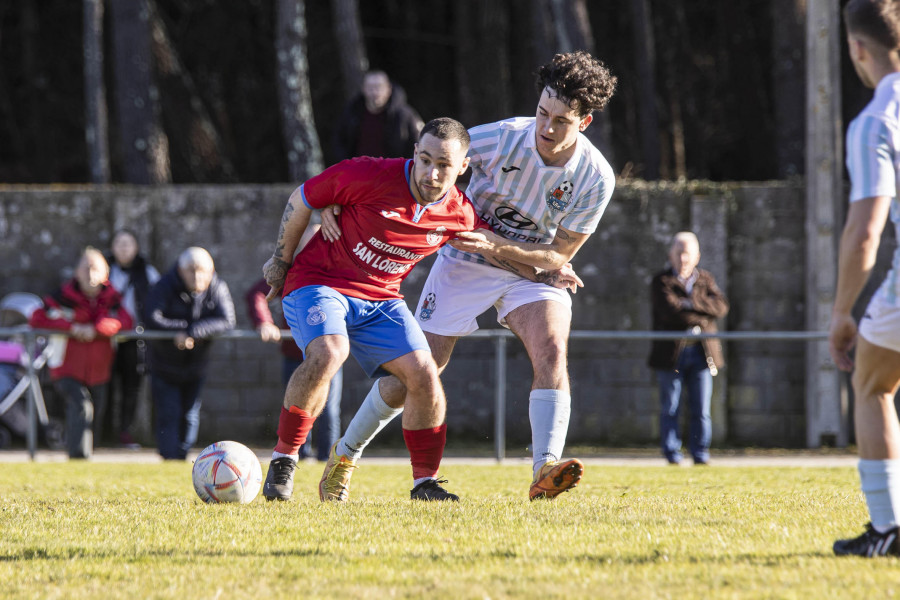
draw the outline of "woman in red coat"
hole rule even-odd
[[[44,306],[35,311],[30,320],[30,326],[40,329],[54,329],[70,333],[62,356],[50,358],[57,366],[51,368],[51,377],[57,390],[65,400],[67,446],[70,458],[91,458],[93,447],[94,426],[100,422],[106,403],[106,384],[109,380],[114,353],[111,337],[120,331],[132,329],[132,316],[121,306],[121,296],[108,281],[109,266],[102,253],[90,246],[83,252],[73,279],[64,283],[59,290],[44,298]]]

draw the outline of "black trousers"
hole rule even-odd
[[[92,386],[88,386],[72,378],[63,378],[55,382],[55,388],[65,402],[66,429],[66,444],[70,458],[91,458],[93,450],[95,430],[98,426],[106,407],[107,389],[107,383]]]

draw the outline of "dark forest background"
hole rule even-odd
[[[784,179],[803,174],[805,129],[805,0],[455,0],[0,0],[0,182],[265,183],[301,180],[330,163],[331,138],[340,112],[366,66],[387,70],[425,120],[451,115],[469,126],[517,115],[533,115],[537,99],[533,72],[556,52],[584,47],[604,61],[619,78],[619,90],[607,110],[588,130],[622,177],[734,180]],[[871,96],[856,80],[841,47],[844,126]]]

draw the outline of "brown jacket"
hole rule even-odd
[[[697,277],[690,294],[671,268],[656,275],[651,284],[651,290],[653,331],[687,331],[698,325],[703,333],[717,333],[716,319],[723,317],[729,312],[729,301],[718,287],[710,272],[700,269],[696,269]],[[686,343],[686,340],[654,340],[648,362],[651,368],[665,370],[675,370],[680,354]],[[702,340],[707,358],[718,369],[725,365],[720,341],[714,337]]]

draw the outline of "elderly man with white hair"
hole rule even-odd
[[[670,464],[677,465],[682,461],[682,442],[679,432],[680,399],[682,387],[686,387],[691,414],[690,423],[689,449],[695,465],[708,465],[712,429],[710,414],[712,378],[724,364],[720,342],[714,338],[698,340],[657,340],[653,342],[648,364],[657,371],[661,409],[660,416],[661,451]],[[717,331],[716,319],[724,317],[729,309],[729,303],[710,272],[697,268],[700,257],[699,243],[694,233],[684,231],[674,235],[668,254],[669,267],[654,277],[651,286],[653,329],[659,331],[679,331],[697,333],[713,333]]]
[[[233,302],[227,284],[217,277],[212,257],[204,248],[190,247],[182,252],[176,263],[151,289],[145,305],[145,321],[148,329],[173,332],[173,339],[151,340],[149,358],[152,394],[156,409],[156,433],[159,452],[164,459],[184,460],[197,438],[201,402],[200,393],[206,376],[209,350],[213,336],[235,328],[236,319]]]

